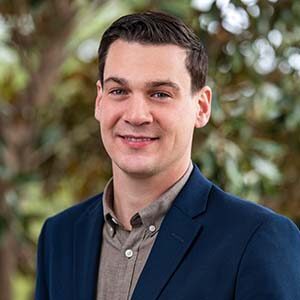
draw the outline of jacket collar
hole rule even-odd
[[[207,178],[203,176],[196,164],[194,164],[193,172],[192,173],[186,184],[178,195],[174,203],[175,208],[176,207],[184,213],[192,218],[194,218],[201,214],[205,212],[207,207],[208,197],[212,184]]]

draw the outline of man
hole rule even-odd
[[[100,125],[102,141],[112,161],[113,177],[106,186],[104,192],[47,220],[44,225],[39,240],[36,300],[106,300],[121,300],[125,299],[144,300],[267,300],[300,300],[300,237],[298,229],[291,221],[267,209],[225,193],[201,175],[197,166],[191,163],[191,149],[194,128],[203,128],[210,118],[212,92],[205,82],[207,70],[207,58],[204,48],[191,30],[178,19],[162,13],[148,12],[122,17],[111,25],[104,34],[99,49],[99,76],[95,109],[95,116]]]

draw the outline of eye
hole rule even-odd
[[[122,95],[126,95],[127,93],[127,91],[126,90],[121,88],[116,88],[118,89],[111,89],[113,90],[109,91],[109,94],[117,96]]]
[[[168,98],[172,97],[168,94],[164,92],[154,92],[156,93],[152,93],[151,96],[151,97],[156,98],[162,99],[164,98]]]

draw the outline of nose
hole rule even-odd
[[[129,100],[127,104],[126,110],[123,117],[125,122],[129,124],[137,126],[149,124],[153,121],[153,118],[150,110],[149,105],[146,100],[141,96],[132,96]]]

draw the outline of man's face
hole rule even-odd
[[[207,86],[197,93],[191,95],[191,79],[185,65],[186,51],[175,45],[144,45],[134,42],[127,42],[119,39],[110,46],[105,64],[103,86],[97,81],[97,93],[95,115],[100,124],[102,140],[105,148],[112,160],[114,172],[120,171],[135,177],[148,177],[163,172],[168,175],[168,170],[179,171],[186,167],[190,159],[193,133],[195,127],[202,127],[207,123],[210,113],[210,104],[211,92]]]

